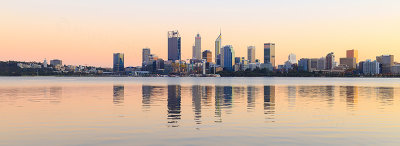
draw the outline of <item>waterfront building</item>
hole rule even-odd
[[[151,53],[150,52],[150,48],[143,48],[142,53],[142,65],[147,65],[145,64],[149,63],[150,58],[149,57]]]
[[[234,64],[240,64],[241,63],[243,58],[241,57],[235,57],[234,62]]]
[[[381,71],[382,69],[381,73],[386,74],[387,74],[391,73],[391,69],[394,64],[394,56],[392,55],[384,55],[380,56],[377,56],[376,59],[382,66]]]
[[[400,64],[394,64],[396,65],[392,66],[392,70],[391,68],[392,74],[400,75],[398,74],[400,74]]]
[[[332,70],[336,65],[335,60],[335,56],[333,52],[332,52],[328,54],[327,53],[326,60],[326,66],[325,66],[327,70]]]
[[[212,52],[210,50],[206,50],[202,52],[202,59],[203,59],[207,60],[205,61],[209,63],[212,62]]]
[[[113,56],[113,72],[116,73],[120,73],[124,72],[124,54],[122,53],[114,53]]]
[[[298,63],[298,70],[301,71],[310,71],[311,65],[311,60],[307,58],[303,58],[299,60]]]
[[[355,69],[356,67],[356,58],[340,58],[340,63],[341,65],[345,65],[350,69]]]
[[[326,58],[324,57],[320,57],[322,58],[318,59],[317,66],[317,70],[325,70],[326,68]]]
[[[56,59],[52,59],[54,60],[50,60],[50,65],[55,66],[53,67],[58,66],[62,66],[62,60]]]
[[[271,63],[274,68],[275,66],[275,43],[264,43],[264,63]]]
[[[195,37],[195,43],[193,47],[192,55],[192,59],[202,59],[201,56],[201,38],[200,34],[197,34]]]
[[[371,62],[371,60],[366,60],[363,64],[363,74],[367,74],[371,75],[380,74],[380,66],[379,62],[375,60],[376,61]]]
[[[224,70],[232,71],[232,69],[234,58],[235,57],[233,47],[231,45],[227,45],[222,48],[223,51],[222,52],[223,54],[221,58],[224,58],[221,61],[221,66],[222,66]]]
[[[178,31],[169,31],[168,34],[168,60],[174,61],[179,60],[181,60],[181,37]]]
[[[248,46],[247,50],[248,48],[247,54],[248,56],[247,57],[250,63],[255,63],[255,56],[256,58],[255,53],[255,46]]]

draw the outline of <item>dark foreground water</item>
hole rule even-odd
[[[0,145],[322,145],[326,144],[335,145],[400,145],[400,79],[335,78],[89,78],[35,77],[0,77]]]

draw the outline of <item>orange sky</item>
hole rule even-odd
[[[167,59],[167,31],[174,30],[179,30],[182,37],[182,58],[187,60],[191,57],[195,34],[200,33],[202,37],[202,50],[209,49],[214,53],[214,41],[222,27],[222,45],[233,45],[236,56],[247,56],[246,48],[250,45],[255,45],[257,58],[263,60],[263,43],[270,42],[276,43],[276,51],[277,63],[281,64],[286,61],[289,53],[295,53],[298,59],[305,57],[321,57],[332,51],[336,53],[336,60],[345,56],[345,49],[359,49],[360,60],[373,59],[378,55],[387,54],[395,54],[395,61],[400,54],[400,18],[399,1],[387,1],[367,0],[324,2],[312,0],[297,1],[289,0],[279,2],[271,1],[230,1],[224,0],[216,2],[209,0],[194,2],[178,0],[164,1],[133,2],[121,0],[112,2],[98,1],[56,1],[44,0],[38,1],[5,1],[0,7],[0,60],[43,61],[44,58],[51,59],[57,58],[62,59],[65,64],[80,65],[92,65],[106,67],[112,67],[112,52],[125,52],[125,66],[136,66],[141,64],[141,49],[145,47],[151,48],[151,52],[162,58]]]

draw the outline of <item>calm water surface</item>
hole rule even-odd
[[[319,145],[327,144],[340,145],[400,145],[400,79],[344,78],[97,78],[43,77],[0,77],[0,145],[219,145],[223,144],[230,145]]]

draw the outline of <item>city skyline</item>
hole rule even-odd
[[[346,56],[345,50],[356,49],[360,51],[358,60],[375,59],[376,55],[389,54],[400,57],[400,44],[396,42],[400,31],[398,27],[400,11],[396,7],[400,2],[396,1],[386,1],[382,3],[378,1],[353,1],[349,2],[341,1],[327,5],[316,1],[298,2],[294,1],[282,2],[255,1],[251,2],[229,1],[213,2],[209,1],[199,2],[195,6],[191,3],[176,1],[169,3],[158,1],[159,5],[150,5],[156,2],[136,2],[116,1],[112,3],[108,2],[76,2],[60,1],[56,4],[51,1],[32,2],[26,1],[26,6],[20,5],[20,2],[8,1],[1,6],[3,24],[0,37],[4,42],[0,43],[0,60],[41,61],[45,58],[50,59],[61,59],[66,64],[83,64],[106,67],[112,67],[112,62],[109,61],[112,53],[120,52],[125,54],[125,66],[140,66],[142,61],[141,54],[142,48],[151,48],[153,54],[157,54],[159,58],[167,59],[167,49],[166,32],[170,30],[178,30],[182,38],[182,59],[190,59],[192,55],[193,37],[199,32],[202,37],[202,51],[209,50],[214,53],[215,40],[222,28],[223,38],[222,45],[232,45],[237,57],[247,57],[247,46],[256,46],[256,59],[263,60],[263,44],[267,42],[276,42],[276,64],[283,64],[287,59],[287,54],[294,53],[300,58],[318,58],[327,54],[325,52],[336,52],[336,61]],[[180,4],[175,10],[168,10],[168,5]],[[271,6],[268,10],[260,9],[267,4]],[[189,15],[187,16],[176,16],[177,12]],[[139,7],[150,7],[155,9],[145,10]],[[106,9],[109,11],[97,13],[101,9]],[[135,14],[142,11],[147,13],[143,15]],[[198,21],[191,22],[193,15]],[[201,11],[205,8],[210,8],[207,12]],[[254,11],[245,11],[251,8]],[[269,18],[274,21],[262,19]],[[316,10],[320,14],[315,14]]]

